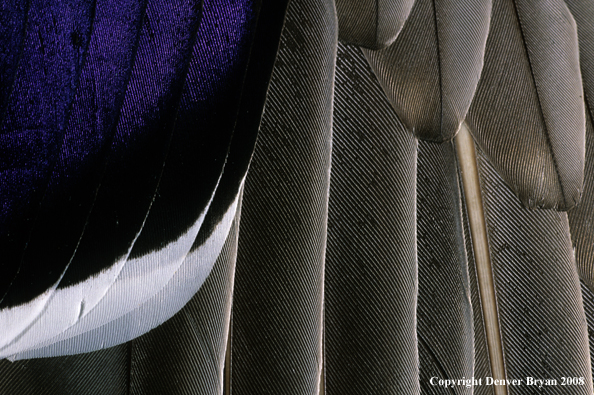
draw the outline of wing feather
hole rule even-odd
[[[377,51],[363,50],[396,111],[409,130],[418,138],[438,142],[450,140],[454,137],[466,115],[476,90],[483,66],[483,59],[490,21],[491,9],[491,0],[474,1],[439,0],[435,1],[417,1],[412,9],[411,13],[396,41],[390,47]]]
[[[296,0],[290,3],[267,99],[254,156],[245,185],[239,242],[234,295],[231,361],[231,386],[234,394],[275,393],[296,394],[318,392],[322,365],[322,320],[323,282],[331,140],[332,105],[337,34],[336,17],[333,1]]]
[[[511,1],[501,1],[494,3],[492,23],[485,56],[485,68],[467,119],[471,132],[477,143],[507,183],[518,196],[525,206],[569,210],[579,201],[583,180],[585,141],[585,125],[583,97],[578,59],[577,34],[573,18],[562,1],[552,0],[536,4],[526,1],[517,2],[517,6]]]
[[[379,84],[360,49],[339,43],[337,60],[332,165],[330,192],[326,267],[325,322],[325,381],[327,394],[419,393],[419,379],[416,314],[417,308],[416,189],[417,141],[406,129],[386,99]]]
[[[395,41],[410,13],[415,0],[337,0],[336,5],[337,14],[339,25],[339,38],[342,42],[376,50],[388,46]]]
[[[419,291],[417,313],[417,332],[419,339],[419,356],[423,347],[443,373],[444,378],[457,379],[474,377],[474,324],[470,282],[463,227],[457,164],[453,142],[439,144],[419,142],[417,165],[417,238]],[[460,394],[472,394],[471,387],[457,386],[454,391]],[[426,376],[424,370],[427,366],[420,362],[421,376]]]
[[[581,292],[570,239],[569,226],[566,213],[549,210],[530,210],[522,206],[483,153],[479,151],[478,160],[493,271],[494,277],[507,379],[517,379],[529,376],[541,378],[585,377],[585,385],[556,390],[579,394],[592,393],[592,382],[586,322]],[[518,390],[511,386],[508,391]]]

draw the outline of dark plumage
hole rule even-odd
[[[398,0],[186,0],[0,1],[0,357],[16,361],[0,360],[0,393],[73,394],[457,394],[592,393],[593,257],[592,102],[594,82],[594,6],[585,0],[418,1]],[[485,380],[491,377],[511,379],[558,379],[558,386],[487,386]],[[474,379],[484,385],[436,386],[436,380]],[[573,385],[561,386],[561,377],[577,378]]]

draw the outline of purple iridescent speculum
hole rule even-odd
[[[28,10],[22,50],[12,86],[2,88],[7,98],[0,131],[0,244],[4,253],[0,276],[0,297],[4,306],[16,305],[31,299],[57,281],[63,286],[81,281],[107,267],[124,254],[143,255],[173,240],[191,226],[193,219],[204,209],[222,171],[231,138],[255,23],[253,1],[182,1],[100,0],[96,2],[32,0]],[[5,65],[15,58],[3,55],[1,71],[11,69]],[[164,225],[163,219],[172,216],[181,220]],[[16,26],[24,13],[12,13]],[[35,286],[23,287],[24,282]]]

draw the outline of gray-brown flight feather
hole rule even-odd
[[[571,11],[577,23],[580,52],[580,62],[586,103],[589,107],[586,116],[586,146],[584,178],[584,184],[581,202],[576,208],[568,212],[572,239],[575,250],[576,262],[581,279],[590,289],[594,291],[594,130],[592,126],[592,119],[594,112],[594,2],[586,1],[566,0],[567,4]]]
[[[505,361],[507,379],[524,379],[529,376],[537,378],[561,380],[561,377],[585,377],[585,385],[568,387],[560,386],[546,388],[549,393],[592,394],[592,382],[586,323],[579,281],[572,250],[567,215],[553,210],[530,210],[523,207],[483,153],[479,151],[478,159],[495,285]],[[534,393],[535,388],[526,385],[512,386],[507,387],[511,395]]]
[[[470,284],[463,227],[457,164],[453,142],[439,144],[419,142],[417,166],[417,237],[419,290],[417,314],[421,381],[421,385],[429,384],[422,376],[429,376],[428,367],[421,357],[425,354],[429,354],[435,365],[445,378],[454,379],[470,378],[474,376],[474,323]],[[472,387],[456,386],[452,390],[457,394],[472,394]]]
[[[28,394],[55,395],[74,394],[97,395],[109,394],[116,395],[129,395],[129,381],[130,367],[129,363],[130,347],[126,343],[115,347],[85,354],[52,358],[34,359],[11,362],[6,359],[0,360],[0,394]]]
[[[581,71],[586,103],[589,108],[590,116],[594,117],[594,2],[589,0],[566,0],[565,2],[570,10],[577,26]]]
[[[272,78],[257,143],[245,184],[234,292],[231,361],[231,388],[234,395],[251,394],[317,394],[322,368],[322,338],[327,209],[330,168],[334,74],[337,39],[337,21],[333,1],[295,0],[290,3]]]
[[[559,0],[540,2],[502,0],[494,3],[491,25],[485,56],[485,65],[475,98],[470,108],[467,121],[477,143],[507,183],[526,206],[569,210],[579,201],[583,179],[585,118],[578,58],[577,36],[574,21],[565,4]]]
[[[414,0],[337,0],[336,3],[337,14],[339,23],[339,39],[345,43],[357,45],[371,49],[380,49],[392,44],[400,32],[407,18],[414,3]]]
[[[418,138],[437,142],[446,141],[454,137],[469,108],[478,83],[483,65],[483,57],[488,33],[491,10],[491,0],[472,1],[437,0],[435,1],[417,1],[413,7],[409,17],[395,42],[389,47],[379,51],[364,50],[365,54],[396,111],[409,130]]]
[[[393,393],[402,394],[418,394],[420,390],[415,319],[417,302],[416,207],[416,163],[417,141],[404,127],[386,99],[378,82],[359,48],[339,43],[336,80],[332,166],[330,193],[326,268],[325,331],[326,391],[327,395]]]

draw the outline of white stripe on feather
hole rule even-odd
[[[26,327],[20,326],[12,331],[20,331],[0,349],[0,358],[5,358],[11,355],[52,343],[59,339],[69,338],[102,326],[135,309],[163,288],[182,264],[194,241],[212,201],[221,176],[218,180],[207,205],[197,220],[186,233],[160,250],[132,260],[127,259],[133,247],[133,243],[126,255],[121,258],[107,270],[78,284],[62,289],[57,289],[57,282],[45,299],[42,308],[37,307],[35,315],[30,318]]]
[[[222,249],[234,219],[238,202],[238,196],[206,242],[196,250],[189,253],[179,268],[163,288],[135,309],[98,327],[91,328],[83,332],[75,333],[68,331],[31,349],[20,351],[8,359],[13,360],[59,356],[89,352],[114,346],[131,340],[145,333],[169,319],[183,307],[193,296],[205,281]]]
[[[99,302],[116,279],[126,260],[119,259],[114,265],[88,280],[70,287],[62,289],[57,289],[57,282],[52,289],[47,291],[44,295],[48,294],[43,308],[30,316],[32,322],[17,335],[11,342],[0,349],[0,359],[17,352],[32,347],[40,342],[58,335],[73,325],[92,308]],[[23,311],[32,309],[27,305],[15,307]]]

